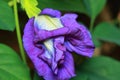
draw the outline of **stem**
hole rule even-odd
[[[19,23],[18,15],[17,4],[17,0],[13,0],[14,2],[14,9],[15,21],[16,29],[17,37],[19,45],[20,52],[22,59],[24,62],[25,64],[26,62],[26,60],[24,51],[22,43],[21,35]]]
[[[93,29],[94,19],[93,17],[90,22],[90,31],[92,34]]]

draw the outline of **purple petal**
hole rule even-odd
[[[66,43],[66,46],[68,50],[70,49],[75,52],[84,56],[86,56],[91,57],[94,51],[94,47],[95,48],[93,43],[92,40],[90,33],[84,26],[77,23],[76,19],[76,15],[72,14],[65,14],[61,19],[62,22],[64,26],[69,28],[69,31],[72,32],[68,35],[71,35],[67,38],[69,42]],[[75,17],[74,19],[72,18]]]
[[[83,25],[78,24],[76,20],[77,16],[78,15],[72,14],[65,14],[65,15],[61,17],[61,21],[65,27],[49,31],[45,30],[41,31],[43,33],[39,34],[39,41],[40,39],[40,41],[55,37],[61,36],[65,36],[66,40],[66,43],[65,43],[67,50],[69,50],[71,52],[75,52],[81,55],[91,57],[93,54],[95,48],[93,43],[92,40],[90,33]],[[44,35],[45,33],[46,35],[45,37],[41,36],[40,35]]]
[[[61,16],[61,12],[60,11],[49,8],[46,8],[42,10],[40,14],[44,15],[48,15],[54,17],[60,17]]]
[[[71,53],[67,52],[64,53],[65,55],[64,63],[63,64],[59,66],[58,76],[58,80],[69,80],[70,78],[75,76],[74,67],[74,63],[73,58]]]
[[[58,37],[60,38],[56,38],[54,41],[54,45],[56,54],[55,57],[56,55],[55,60],[58,62],[61,58],[62,56],[64,51],[66,51],[66,50],[63,44],[64,44],[64,37]]]
[[[34,19],[32,19],[34,18],[30,19],[26,25],[24,30],[23,43],[25,49],[28,55],[34,64],[37,71],[39,75],[44,77],[45,80],[54,80],[55,79],[55,75],[54,77],[52,70],[49,68],[48,64],[47,64],[42,60],[38,57],[41,53],[42,51],[42,50],[34,45],[33,40],[35,35],[34,34],[34,30],[33,23]]]
[[[62,63],[59,63],[60,61],[64,59],[64,51],[66,51],[64,46],[61,45],[64,43],[64,37],[57,37],[59,38],[55,38],[54,41],[55,54],[53,58],[52,64],[52,68],[55,74],[59,73],[58,72],[58,65]]]

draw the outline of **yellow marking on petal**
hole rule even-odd
[[[44,15],[40,16],[39,16],[35,18],[35,22],[37,22],[34,24],[37,24],[39,28],[39,29],[52,30],[62,27],[64,26],[62,25],[60,19],[56,18],[52,18],[46,15],[42,16]],[[48,39],[50,40],[46,40],[44,43],[45,47],[47,48],[50,53],[50,55],[53,55],[54,51],[53,43],[52,39]]]

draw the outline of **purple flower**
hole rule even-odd
[[[92,41],[91,36],[89,32],[84,26],[76,22],[77,15],[75,14],[69,13],[71,14],[66,14],[63,16],[61,16],[61,13],[57,10],[47,8],[43,10],[40,15],[34,18],[31,18],[26,25],[24,31],[23,41],[24,47],[28,55],[34,64],[37,71],[39,75],[43,77],[46,80],[67,80],[75,76],[74,67],[74,63],[73,58],[71,53],[73,52],[81,55],[91,57],[94,51],[94,45]]]

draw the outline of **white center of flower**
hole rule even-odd
[[[36,17],[34,22],[34,26],[35,24],[37,28],[38,27],[40,29],[48,30],[52,30],[63,27],[63,24],[62,26],[61,22],[59,18],[53,18],[46,15],[42,15],[37,17]],[[54,55],[54,51],[53,40],[51,39],[48,40],[44,42],[45,48],[49,51],[45,51],[45,57],[48,57],[46,58],[51,59]]]

